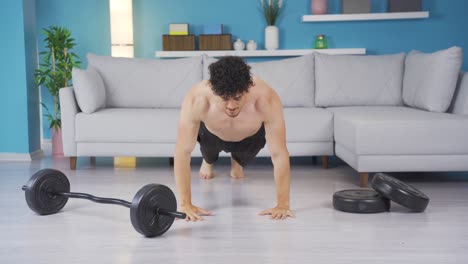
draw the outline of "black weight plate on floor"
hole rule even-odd
[[[387,212],[390,208],[390,202],[387,198],[383,197],[378,193],[376,191],[368,189],[354,189],[350,190],[345,190],[334,193],[333,198],[333,205],[335,209],[340,211],[352,213],[366,214],[375,213]]]
[[[169,210],[176,211],[177,207],[176,197],[175,196],[171,189],[166,186],[157,184],[148,184],[139,190],[133,199],[130,211],[131,221],[134,228],[140,233],[147,237],[152,237],[159,236],[166,232],[170,228],[174,221],[174,217],[162,215],[156,216],[156,208],[163,208]]]
[[[378,193],[387,198],[415,212],[423,212],[426,208],[429,202],[429,198],[423,193],[419,190],[395,178],[383,173],[378,173],[374,175],[371,185]]]
[[[25,195],[26,202],[31,210],[41,215],[47,215],[56,213],[64,207],[69,198],[55,195],[50,192],[70,192],[70,184],[66,176],[60,171],[52,169],[44,169],[35,173],[26,184]]]

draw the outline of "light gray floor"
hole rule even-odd
[[[271,166],[266,162],[258,162],[246,168],[246,180],[231,180],[228,175],[227,161],[215,167],[216,178],[212,180],[200,180],[196,177],[198,166],[193,166],[193,202],[212,211],[217,215],[206,218],[205,222],[189,223],[178,220],[165,235],[152,239],[144,238],[131,227],[128,209],[120,206],[97,204],[85,200],[71,199],[59,214],[48,216],[37,216],[27,207],[21,187],[35,171],[49,166],[67,173],[74,192],[86,192],[99,196],[125,199],[130,201],[139,188],[148,183],[160,183],[168,186],[175,191],[172,169],[163,161],[155,164],[150,161],[141,165],[136,169],[114,169],[109,161],[98,159],[97,166],[90,165],[87,159],[78,159],[78,171],[70,171],[67,159],[44,158],[33,162],[0,162],[0,263],[224,263],[468,263],[468,173],[438,173],[394,174],[423,191],[430,197],[431,201],[425,213],[413,214],[393,203],[391,212],[373,215],[361,215],[338,212],[331,207],[332,195],[335,191],[357,187],[358,178],[356,172],[342,163],[332,163],[330,169],[325,170],[319,165],[299,163],[292,165],[291,205],[298,218],[284,221],[276,221],[256,215],[262,210],[275,205],[275,192]]]

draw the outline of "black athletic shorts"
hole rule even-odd
[[[221,151],[230,152],[233,159],[242,166],[246,165],[250,161],[251,161],[266,144],[264,123],[261,127],[255,134],[237,142],[224,141],[209,131],[208,130],[203,122],[201,121],[197,140],[200,144],[200,148],[203,158],[207,163],[211,164],[218,160],[219,154]]]

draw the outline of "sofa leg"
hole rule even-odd
[[[96,166],[96,158],[97,157],[93,156],[91,157],[90,158],[90,162],[91,166]]]
[[[312,156],[312,163],[313,165],[317,165],[318,161],[317,156]]]
[[[328,169],[329,167],[329,157],[327,156],[322,156],[322,165],[324,169]]]
[[[360,187],[365,188],[369,185],[368,184],[369,173],[361,172],[360,174],[359,172],[360,180]]]
[[[76,170],[77,157],[70,157],[70,169],[72,170]]]
[[[173,157],[169,157],[169,164],[172,168],[174,165],[174,158]]]

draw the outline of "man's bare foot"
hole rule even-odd
[[[231,169],[230,174],[232,178],[236,179],[240,179],[246,177],[244,176],[243,167],[232,158],[231,159]]]
[[[209,164],[203,159],[202,165],[201,165],[199,173],[199,177],[202,179],[211,179],[214,177],[213,168],[214,165],[213,164]]]

